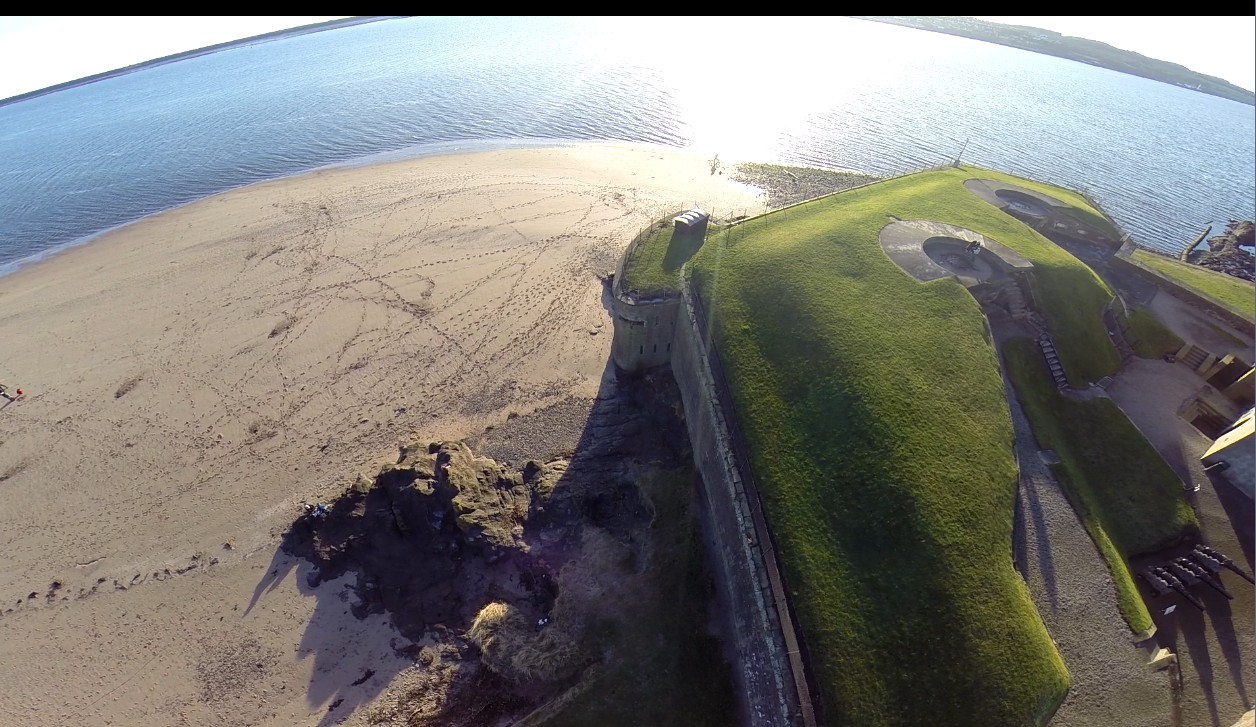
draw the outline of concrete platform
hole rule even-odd
[[[921,220],[898,220],[884,227],[879,234],[879,242],[889,258],[910,276],[922,282],[952,277],[967,288],[998,279],[1015,270],[1025,270],[1033,267],[1030,262],[1009,248],[979,233],[953,225]],[[983,248],[975,256],[965,251],[970,242],[979,242]]]
[[[976,196],[1006,213],[1024,222],[1045,235],[1062,235],[1108,247],[1117,244],[1106,232],[1083,222],[1074,215],[1072,206],[1049,195],[1012,184],[990,180],[971,179],[964,182],[965,188]]]
[[[1069,205],[1048,195],[1015,185],[989,180],[971,179],[964,182],[965,188],[983,200],[1001,209],[1007,208],[1022,214],[1045,218],[1058,209],[1068,209]]]

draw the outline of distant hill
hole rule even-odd
[[[1064,35],[1053,31],[1023,26],[1005,25],[971,18],[920,16],[852,16],[857,18],[969,38],[1072,60],[1158,81],[1256,106],[1256,93],[1241,88],[1221,79],[1193,71],[1181,65],[1148,57],[1097,41]]]
[[[388,19],[396,16],[369,17],[369,16],[329,21],[276,31],[238,40],[226,42],[163,57],[39,89],[0,100],[0,106],[6,105],[106,79],[123,75],[147,68],[209,54],[230,48],[266,42],[286,37],[291,37]]]

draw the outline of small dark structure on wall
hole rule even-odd
[[[673,220],[675,227],[673,239],[677,237],[682,237],[699,242],[705,240],[710,214],[700,208],[696,208],[677,216]]]

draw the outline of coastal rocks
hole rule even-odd
[[[357,572],[355,616],[388,611],[402,634],[415,639],[434,625],[463,630],[488,598],[488,591],[507,591],[529,611],[545,611],[554,600],[553,574],[533,557],[525,532],[533,508],[542,506],[564,468],[533,464],[527,476],[487,458],[478,457],[462,442],[416,443],[402,448],[399,463],[385,466],[373,480],[360,475],[347,492],[320,516],[316,511],[300,519],[285,537],[284,550],[313,562],[316,567],[307,580],[311,588],[352,570]]]
[[[435,523],[449,518],[461,537],[462,544],[475,549],[492,562],[512,549],[527,552],[528,546],[522,539],[522,527],[531,509],[531,504],[541,479],[534,475],[531,486],[526,485],[523,472],[509,470],[494,460],[475,456],[465,444],[452,442],[405,447],[400,463],[381,472],[381,478],[390,481],[407,481],[428,503],[423,514],[409,513],[401,518],[417,519],[415,526],[422,526],[425,519]]]
[[[1256,264],[1252,252],[1241,248],[1252,248],[1256,239],[1256,229],[1251,221],[1242,221],[1230,220],[1226,228],[1225,233],[1208,239],[1209,251],[1192,251],[1188,256],[1187,261],[1212,270],[1250,281],[1256,278]]]
[[[731,178],[735,181],[756,186],[764,191],[771,207],[779,207],[876,181],[877,177],[848,172],[838,172],[813,168],[751,163],[735,165]]]
[[[689,454],[673,381],[643,377],[606,381],[595,399],[569,398],[527,414],[514,416],[468,443],[418,441],[401,447],[397,462],[383,466],[376,476],[357,475],[339,498],[300,517],[284,537],[282,550],[313,565],[303,584],[339,612],[346,606],[358,618],[384,612],[413,649],[415,687],[400,693],[394,706],[379,708],[408,724],[454,727],[512,722],[572,685],[589,666],[607,658],[607,619],[629,624],[632,614],[624,608],[654,576],[643,571],[658,544],[654,506],[637,485],[684,465]],[[352,578],[334,594],[322,585],[346,574]]]

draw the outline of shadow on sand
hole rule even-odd
[[[246,616],[293,571],[301,592],[318,600],[298,652],[316,659],[306,699],[311,710],[328,709],[319,726],[337,723],[373,698],[423,655],[422,668],[432,666],[423,647],[439,646],[455,677],[443,685],[448,697],[441,709],[417,724],[480,725],[520,716],[568,687],[600,655],[583,655],[548,681],[517,686],[483,666],[477,648],[464,638],[477,613],[490,602],[506,603],[531,623],[560,618],[562,609],[555,609],[561,568],[581,554],[582,532],[593,527],[629,552],[643,552],[654,513],[635,483],[646,468],[676,468],[688,465],[688,441],[670,375],[657,380],[619,377],[608,362],[596,399],[567,399],[531,414],[516,417],[468,441],[475,453],[453,442],[404,448],[398,467],[386,467],[373,482],[360,481],[331,504],[325,517],[300,516],[284,537],[245,611]],[[481,499],[468,506],[466,497],[473,489]]]
[[[294,572],[301,594],[316,597],[316,604],[296,651],[299,660],[314,657],[313,676],[306,695],[306,702],[311,710],[326,709],[319,726],[336,724],[358,707],[376,697],[396,674],[410,663],[405,647],[409,642],[401,638],[384,617],[378,615],[360,619],[353,615],[350,606],[352,585],[346,581],[312,586],[318,579],[317,569],[312,563],[278,549],[275,554],[246,611],[245,616],[272,590]]]

